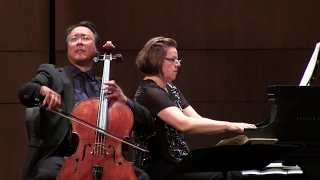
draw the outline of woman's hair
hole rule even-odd
[[[85,27],[91,30],[94,36],[95,44],[97,49],[99,47],[100,39],[99,34],[98,34],[94,24],[88,21],[83,21],[81,22],[80,23],[69,26],[65,31],[64,40],[65,38],[65,44],[68,45],[68,42],[69,36],[72,30],[76,28],[82,26],[80,27]]]
[[[159,36],[161,37],[155,37],[149,40],[138,54],[135,61],[138,68],[144,73],[148,75],[153,75],[161,73],[161,69],[163,61],[163,60],[166,56],[167,50],[169,47],[173,47],[177,48],[177,44],[175,40],[170,38]]]

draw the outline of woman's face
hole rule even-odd
[[[182,65],[181,64],[180,60],[178,60],[178,53],[176,48],[174,47],[168,47],[166,55],[163,61],[162,67],[162,71],[164,79],[166,82],[170,82],[174,80],[175,80],[176,77],[178,72],[178,68]]]

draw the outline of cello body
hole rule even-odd
[[[107,99],[106,96],[110,92],[101,87],[100,98],[89,98],[81,101],[72,109],[71,116],[85,121],[86,126],[78,121],[72,123],[72,145],[76,144],[76,150],[73,155],[64,159],[64,163],[61,168],[56,179],[59,180],[73,179],[78,180],[135,180],[136,178],[133,168],[133,164],[125,160],[122,155],[122,143],[125,138],[129,138],[133,123],[133,114],[129,107],[122,102],[111,99]],[[102,84],[106,83],[109,79],[110,60],[117,59],[122,59],[122,56],[117,56],[113,58],[111,51],[115,48],[110,40],[103,47],[108,51],[109,55],[104,54],[103,57],[104,64],[102,80]],[[86,128],[94,125],[93,129]]]
[[[122,143],[114,139],[89,129],[77,123],[72,123],[73,128],[72,133],[72,140],[79,142],[75,153],[69,157],[65,157],[65,161],[61,168],[57,177],[57,180],[75,179],[76,180],[135,180],[136,178],[133,169],[133,164],[125,160],[122,155],[121,146]],[[120,102],[109,100],[108,115],[108,122],[107,131],[119,137],[125,138],[129,136],[133,123],[133,117],[132,112],[129,107]],[[72,112],[72,115],[81,119],[86,119],[91,124],[96,124],[99,108],[99,98],[89,98],[78,103],[74,108]]]

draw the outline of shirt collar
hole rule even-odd
[[[71,63],[71,68],[73,76],[74,77],[80,74],[82,71],[72,64]],[[87,74],[92,81],[94,81],[94,77],[95,77],[93,72],[91,68],[89,71],[83,72]]]

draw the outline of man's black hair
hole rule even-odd
[[[70,26],[66,29],[64,37],[65,39],[65,43],[67,46],[68,42],[68,37],[71,32],[74,28],[82,26],[87,28],[91,30],[94,36],[95,44],[97,48],[98,49],[100,41],[100,39],[99,34],[98,34],[94,24],[88,21],[82,21],[82,22]]]

